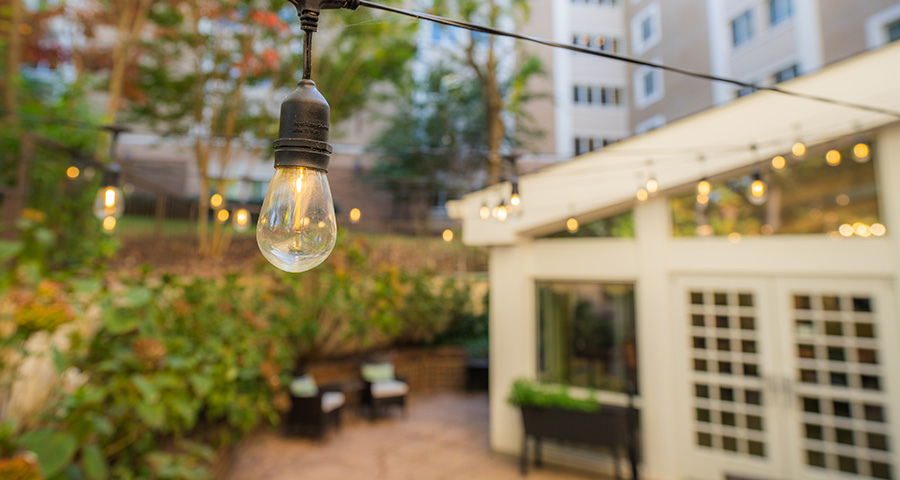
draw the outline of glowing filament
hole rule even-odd
[[[711,186],[710,182],[706,180],[702,180],[702,181],[698,183],[697,190],[699,195],[708,196],[711,191]]]
[[[454,236],[453,232],[449,229],[445,229],[442,234],[443,241],[448,242],[448,243],[452,241]]]
[[[66,174],[68,178],[73,179],[77,178],[80,174],[80,170],[75,166],[71,166],[67,169]]]
[[[784,156],[778,155],[779,156],[775,156],[772,160],[772,165],[774,169],[778,170],[783,169],[786,165],[786,160]]]
[[[751,186],[751,195],[758,198],[765,196],[765,183],[760,180],[754,180]]]
[[[111,216],[108,216],[103,219],[102,224],[103,229],[108,232],[113,230],[115,227],[117,222],[115,217]]]
[[[116,194],[115,189],[111,188],[107,188],[104,194],[104,204],[106,208],[113,208],[116,204]]]
[[[566,223],[567,230],[571,233],[575,233],[578,231],[579,227],[579,223],[577,219],[573,218],[569,218]]]

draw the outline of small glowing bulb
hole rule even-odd
[[[758,205],[765,203],[767,196],[767,190],[766,185],[760,178],[755,178],[748,188],[748,193],[747,197],[751,204]]]
[[[844,224],[839,227],[838,231],[842,237],[851,237],[854,232],[854,227],[848,224]]]
[[[654,178],[650,178],[647,182],[646,186],[646,190],[651,194],[655,193],[659,190],[659,185],[658,181]]]
[[[360,221],[361,217],[361,210],[358,208],[352,208],[349,214],[349,217],[352,223],[356,223]]]
[[[486,205],[482,205],[479,210],[479,214],[480,218],[485,220],[489,218],[491,216],[491,212],[490,208]]]
[[[712,226],[708,224],[704,224],[697,227],[695,231],[697,236],[703,237],[710,236],[714,234],[714,230]]]
[[[779,156],[775,156],[772,160],[772,165],[774,169],[778,170],[783,169],[786,165],[786,160],[784,156],[778,155]]]
[[[575,233],[578,231],[579,227],[579,223],[577,219],[573,218],[569,218],[566,223],[566,227],[569,232],[571,233]]]
[[[868,145],[864,143],[859,143],[854,146],[853,150],[854,156],[854,160],[859,163],[864,163],[869,159],[870,149]]]
[[[865,238],[871,236],[871,234],[869,226],[865,224],[860,223],[858,224],[854,224],[854,230],[855,234],[861,237]]]
[[[711,190],[711,186],[710,182],[704,179],[699,182],[697,186],[697,190],[699,195],[709,196]]]
[[[103,229],[107,232],[114,230],[117,222],[116,218],[112,216],[108,216],[103,219],[102,224]]]
[[[521,200],[519,195],[514,193],[511,197],[510,202],[512,206],[517,206],[520,204]]]
[[[66,170],[66,174],[68,178],[73,179],[77,178],[80,174],[80,172],[79,168],[74,166],[71,166]]]
[[[741,241],[742,237],[739,233],[735,232],[733,232],[728,235],[728,240],[732,243],[738,243]]]
[[[504,222],[507,220],[508,216],[508,212],[507,208],[503,205],[502,205],[498,207],[497,214],[497,218],[500,222]]]
[[[224,200],[223,196],[217,193],[217,194],[212,195],[210,199],[210,204],[213,208],[217,209],[223,205],[224,201]]]
[[[769,224],[765,224],[761,226],[761,231],[763,235],[773,235],[775,230],[773,225]]]
[[[119,188],[111,186],[106,186],[99,190],[94,202],[93,211],[96,217],[102,220],[108,217],[120,218],[124,211],[124,205],[122,192]]]
[[[647,190],[643,188],[639,188],[636,193],[636,197],[640,202],[644,202],[649,198],[649,194]]]
[[[792,147],[792,152],[794,156],[799,158],[800,157],[804,156],[806,152],[806,145],[802,142],[796,142]]]
[[[850,201],[850,197],[848,195],[844,194],[838,194],[835,199],[835,203],[840,206],[845,206],[849,205]]]
[[[704,194],[698,194],[697,197],[697,203],[702,204],[700,205],[705,205],[709,203],[709,196]]]
[[[228,219],[230,216],[229,210],[223,209],[218,211],[217,216],[217,220],[221,223],[225,223]]]
[[[323,221],[320,221],[317,225],[319,229],[325,228],[327,224]]]
[[[840,165],[841,161],[841,153],[836,150],[829,150],[826,154],[825,158],[828,165],[832,166],[836,166]]]
[[[235,211],[233,218],[233,227],[236,231],[241,232],[245,231],[249,228],[249,224],[250,216],[249,211],[243,208],[240,208]]]
[[[883,224],[879,223],[874,223],[870,228],[870,230],[871,234],[877,237],[881,237],[885,235],[886,233],[886,228]]]
[[[278,167],[270,183],[257,224],[257,241],[261,251],[267,260],[281,270],[295,273],[307,271],[321,264],[329,256],[335,245],[337,231],[331,192],[325,172],[303,167]],[[325,228],[317,228],[318,222],[326,222]]]
[[[454,235],[451,229],[445,229],[442,234],[442,237],[444,241],[448,243],[452,242]]]

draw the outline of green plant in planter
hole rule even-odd
[[[511,405],[522,407],[531,407],[553,409],[558,409],[591,412],[599,411],[600,405],[595,396],[594,390],[589,398],[574,398],[569,395],[567,387],[560,385],[545,385],[526,379],[518,379],[513,384],[512,390],[507,400]]]

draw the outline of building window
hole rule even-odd
[[[572,0],[572,3],[578,4],[601,5],[616,5],[618,2],[618,0]]]
[[[619,140],[612,138],[607,138],[603,137],[599,138],[578,137],[574,138],[575,156],[581,155],[587,153],[600,150],[609,145],[616,143]]]
[[[637,55],[641,54],[661,41],[661,17],[659,4],[655,3],[646,7],[631,19],[632,45],[632,53]]]
[[[751,94],[757,91],[756,87],[748,86],[747,87],[743,87],[737,90],[736,90],[735,94],[736,98],[740,98]]]
[[[900,19],[890,24],[886,27],[888,39],[888,42],[892,42],[900,40]]]
[[[621,105],[622,94],[620,88],[614,87],[601,87],[579,86],[577,85],[573,87],[573,100],[575,104],[586,105],[616,106]]]
[[[777,72],[774,75],[774,79],[775,83],[779,83],[790,80],[799,76],[799,66],[795,64],[787,68]]]
[[[538,374],[540,381],[624,393],[629,380],[637,386],[636,343],[634,288],[633,284],[537,282],[539,330],[538,349]]]
[[[752,39],[753,35],[753,13],[751,9],[746,11],[731,22],[733,41],[733,46],[737,47],[746,43]]]
[[[648,67],[642,67],[635,70],[633,78],[634,87],[635,105],[639,110],[661,99],[664,94],[662,71],[656,68]],[[653,61],[658,63],[658,60]]]
[[[770,26],[774,26],[792,17],[793,13],[793,0],[768,0]]]

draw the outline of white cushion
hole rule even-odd
[[[344,405],[345,401],[345,397],[344,393],[340,392],[322,392],[322,410],[324,413],[328,413]]]
[[[318,392],[318,388],[315,379],[309,375],[302,375],[304,376],[294,378],[290,384],[289,388],[293,396],[298,397],[310,397],[315,396]]]
[[[409,391],[409,387],[405,382],[397,380],[391,380],[389,381],[382,381],[376,382],[371,385],[371,390],[373,398],[381,398],[401,396],[406,395]]]

